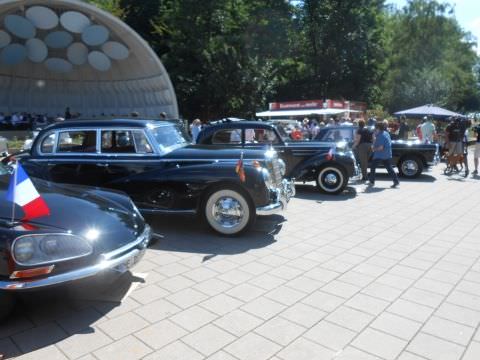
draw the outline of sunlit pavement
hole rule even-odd
[[[72,293],[59,292],[31,296],[17,308],[14,315],[0,326],[0,353],[25,359],[200,359],[278,360],[371,359],[421,360],[480,359],[480,177],[444,176],[442,163],[432,172],[415,181],[403,181],[398,189],[390,189],[391,181],[385,176],[380,176],[374,189],[357,184],[342,196],[322,196],[310,185],[298,185],[298,197],[292,200],[284,218],[275,216],[258,220],[255,230],[242,237],[231,239],[218,237],[188,218],[166,217],[155,221],[154,228],[165,237],[150,248],[142,262],[133,270],[134,274],[103,294],[98,288]]]

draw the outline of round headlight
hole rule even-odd
[[[286,166],[285,162],[281,159],[278,159],[279,169],[282,176],[282,177],[285,176],[286,172]]]
[[[15,245],[14,250],[14,255],[16,259],[20,262],[26,262],[30,260],[33,256],[35,251],[35,244],[33,239],[29,238],[25,238],[25,240],[17,242]]]
[[[267,188],[269,188],[273,187],[273,183],[272,178],[268,170],[264,168],[262,168],[261,171],[262,177]]]

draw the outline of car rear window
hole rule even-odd
[[[153,151],[145,135],[142,131],[120,130],[103,130],[101,133],[101,152],[104,153],[131,153],[129,154],[138,153],[143,154],[148,153],[152,153]]]
[[[59,133],[59,136],[57,152],[60,153],[96,153],[96,131],[92,130],[87,130],[85,131],[64,131]]]
[[[212,139],[212,144],[241,144],[242,140],[242,130],[240,129],[225,129],[217,131],[213,136]]]

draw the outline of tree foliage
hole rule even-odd
[[[160,57],[172,78],[183,117],[209,119],[227,116],[251,116],[257,111],[265,108],[269,101],[321,98],[342,98],[368,101],[372,108],[383,108],[390,111],[426,103],[436,103],[457,110],[467,110],[480,107],[478,85],[478,58],[473,49],[472,39],[459,26],[452,14],[452,7],[433,0],[410,0],[404,9],[396,10],[385,6],[385,0],[202,0],[90,0],[99,6],[120,16],[148,42]]]
[[[385,95],[379,100],[392,111],[428,103],[433,103],[456,110],[468,110],[480,106],[477,81],[477,76],[474,72],[474,67],[478,60],[471,37],[460,28],[456,20],[452,17],[453,9],[450,5],[428,0],[410,0],[407,6],[400,11],[395,11],[389,15],[388,32],[386,49],[388,62],[383,85]]]

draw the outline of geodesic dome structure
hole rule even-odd
[[[166,112],[169,118],[178,118],[178,108],[175,93],[167,72],[159,59],[146,42],[133,30],[119,19],[110,14],[82,1],[72,0],[0,0],[0,111],[7,113],[16,112],[29,112],[55,116],[64,113],[66,106],[83,117],[100,116],[120,116],[138,112],[140,116],[158,117],[161,112]]]

